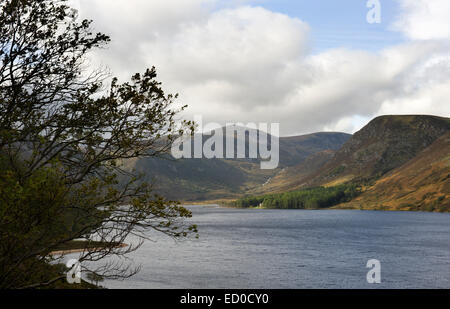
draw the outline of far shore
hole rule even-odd
[[[251,207],[237,207],[230,204],[230,202],[235,200],[223,200],[219,201],[215,200],[216,201],[194,202],[183,202],[182,205],[185,206],[210,206],[214,205],[223,208],[254,210],[310,210],[308,211],[317,210],[323,210],[321,211],[330,210],[348,210],[371,211],[394,212],[409,212],[432,213],[450,213],[450,212],[436,210],[432,211],[422,210],[413,210],[406,208],[398,208],[400,209],[385,207],[361,207],[351,206],[347,204],[342,204],[330,207],[325,208],[295,209],[291,208],[289,209],[269,208],[261,206]]]
[[[59,255],[65,255],[75,253],[81,253],[89,251],[87,250],[98,251],[104,249],[104,247],[93,247],[91,248],[81,248],[65,250],[58,250],[50,252],[50,255],[54,255],[52,256]],[[116,248],[123,248],[128,246],[127,244],[123,243],[122,243],[115,246],[113,247]]]
[[[237,199],[221,199],[219,200],[215,200],[197,201],[185,201],[181,202],[181,205],[184,206],[207,206],[216,205],[220,207],[227,208],[234,208],[230,206],[231,203]]]

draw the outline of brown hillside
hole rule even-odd
[[[334,185],[354,179],[377,179],[392,170],[403,165],[429,146],[441,136],[450,130],[450,119],[441,117],[421,115],[412,115],[410,116],[387,116],[377,117],[352,137],[341,149],[337,151],[334,157],[317,172],[309,178],[307,185]]]
[[[309,157],[303,162],[294,166],[285,168],[272,178],[263,186],[250,193],[255,194],[278,193],[282,192],[296,190],[302,188],[309,176],[316,172],[330,160],[333,158],[335,152],[332,150],[325,150],[313,155]]]
[[[402,210],[441,211],[450,211],[450,132],[448,132],[423,151],[416,157],[402,166],[390,172],[376,182],[374,186],[367,189],[362,195],[351,202],[340,206],[344,208],[379,209]]]

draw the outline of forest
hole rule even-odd
[[[243,208],[258,207],[270,209],[318,209],[331,207],[349,201],[361,193],[361,187],[356,184],[343,184],[332,187],[318,187],[283,193],[258,196],[249,196],[237,200],[232,204],[236,207]]]

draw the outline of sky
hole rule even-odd
[[[367,16],[372,7],[367,7],[367,0],[174,0],[71,0],[72,5],[78,9],[81,17],[94,19],[94,29],[110,35],[112,40],[108,48],[92,53],[91,60],[93,65],[107,67],[113,75],[124,81],[134,74],[154,65],[167,93],[179,93],[177,104],[189,106],[182,116],[188,119],[201,114],[204,123],[214,122],[223,125],[230,123],[279,123],[281,136],[295,135],[321,131],[337,131],[354,133],[376,116],[388,114],[430,114],[450,117],[450,0],[379,0],[381,15],[380,23],[368,23]]]

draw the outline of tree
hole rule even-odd
[[[158,156],[167,152],[176,137],[193,131],[193,122],[177,120],[177,114],[186,107],[174,108],[176,95],[165,94],[156,78],[156,68],[148,69],[142,74],[135,74],[129,82],[121,83],[114,77],[107,87],[108,76],[104,71],[90,69],[86,61],[90,50],[103,47],[111,40],[105,34],[91,32],[91,20],[78,20],[77,13],[66,4],[66,0],[5,0],[0,3],[0,253],[0,287],[37,287],[55,279],[39,275],[36,266],[53,259],[49,252],[74,239],[86,239],[86,248],[79,261],[101,261],[110,256],[121,256],[137,249],[151,230],[164,233],[175,238],[186,237],[197,233],[196,225],[188,225],[185,219],[191,217],[191,213],[174,201],[169,201],[153,193],[152,185],[140,181],[140,177],[122,166],[126,160],[146,156]],[[105,278],[130,276],[138,270],[126,265],[105,263],[101,268],[88,271]],[[131,235],[138,237],[139,242],[133,246],[118,249],[117,244],[124,242]],[[105,244],[100,248],[92,248],[89,243],[96,240]]]

